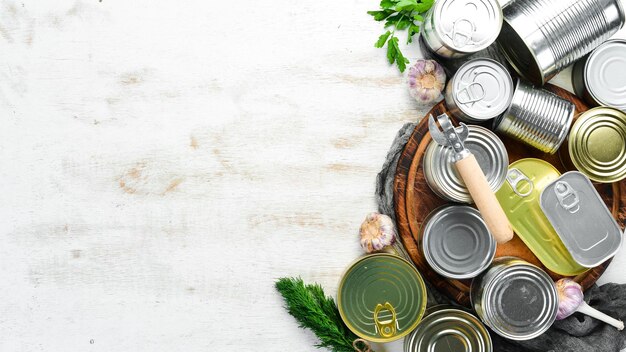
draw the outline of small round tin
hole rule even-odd
[[[362,338],[374,342],[390,342],[406,336],[418,325],[425,311],[427,300],[425,284],[416,268],[406,260],[390,254],[383,253],[365,256],[359,259],[351,265],[340,281],[337,299],[337,303],[340,315],[345,324],[353,333]]]
[[[509,107],[502,116],[494,120],[494,130],[538,149],[546,153],[554,154],[565,140],[575,113],[575,107],[573,103],[558,96],[544,89],[536,88],[529,83],[518,79],[515,91]]]
[[[570,132],[568,141],[569,153],[574,166],[581,172],[594,181],[605,183],[617,182],[626,178],[626,113],[616,109],[607,107],[598,107],[589,110],[580,115]]]
[[[448,58],[462,57],[482,50],[494,43],[500,31],[503,19],[502,10],[497,0],[437,0],[424,19],[422,35],[426,44],[431,51],[440,56]]]
[[[509,107],[513,94],[514,87],[512,78],[505,67],[501,64],[494,60],[483,58],[467,61],[456,73],[448,83],[445,96],[447,107],[454,116],[468,123],[480,123],[499,116]]]
[[[435,306],[427,310],[427,315],[418,326],[415,331],[405,338],[404,347],[404,352],[493,352],[492,340],[486,328],[475,316],[463,310],[457,309],[451,306],[441,306]]]
[[[482,275],[474,279],[471,286],[470,297],[473,307],[485,325],[489,326],[495,333],[512,340],[527,340],[537,337],[547,330],[555,320],[558,309],[558,300],[556,287],[551,278],[541,269],[520,259],[512,257],[502,257],[495,260],[491,267]]]
[[[475,277],[487,268],[491,263],[495,255],[496,247],[496,241],[490,233],[478,210],[468,206],[448,206],[433,211],[427,218],[422,229],[420,239],[420,247],[427,262],[438,274],[451,279],[466,279]]]
[[[472,199],[454,164],[454,153],[452,149],[440,145],[434,141],[431,141],[425,153],[423,163],[424,176],[430,188],[440,197],[450,201],[462,203],[473,203]],[[486,177],[491,189],[495,192],[505,180],[509,161],[507,152],[503,143],[494,133],[487,129],[479,126],[470,125],[468,137],[465,142],[465,147],[472,152]]]
[[[594,106],[608,106],[616,108],[626,112],[626,40],[622,39],[614,39],[605,42],[598,47],[589,55],[575,64],[572,73],[572,81],[574,89],[577,95],[583,97],[590,104]]]

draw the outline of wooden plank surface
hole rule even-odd
[[[276,277],[301,275],[307,282],[319,282],[334,295],[342,271],[360,252],[355,234],[366,213],[376,209],[373,197],[375,176],[398,129],[428,111],[411,101],[403,79],[373,44],[383,29],[364,13],[377,7],[377,1],[319,1],[299,3],[284,0],[224,2],[202,1],[75,1],[35,2],[0,0],[0,111],[3,123],[0,132],[0,215],[0,271],[3,281],[0,308],[0,351],[315,351],[313,335],[298,328],[272,286]],[[625,282],[626,259],[620,252],[602,280]],[[421,57],[417,46],[405,49],[411,61]],[[398,342],[377,351],[401,351]],[[568,84],[563,75],[555,83]]]

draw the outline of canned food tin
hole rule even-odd
[[[539,203],[541,193],[547,185],[557,179],[560,175],[559,171],[549,163],[543,160],[531,158],[527,158],[516,161],[510,165],[506,181],[496,193],[496,197],[501,205],[514,231],[546,268],[555,273],[566,276],[573,276],[589,270],[576,262],[563,243],[554,228],[544,214]]]
[[[509,107],[513,94],[514,87],[512,79],[506,68],[495,60],[480,58],[469,61],[460,68],[448,83],[445,96],[447,107],[454,116],[468,123],[480,123],[499,116]]]
[[[594,106],[608,106],[616,108],[626,112],[626,40],[620,39],[614,39],[605,42],[594,50],[590,55],[576,62],[572,71],[572,81],[574,89],[577,95],[583,97],[590,104]]]
[[[422,27],[422,35],[425,43],[431,51],[440,56],[450,58],[466,56],[484,49],[496,41],[502,25],[502,10],[497,0],[437,0],[426,15]]]
[[[545,188],[541,194],[541,207],[574,259],[581,265],[589,268],[597,266],[615,255],[621,246],[622,236],[619,226],[589,179],[580,172],[572,171],[564,174]]]
[[[571,130],[568,140],[569,154],[575,167],[594,181],[605,183],[617,182],[626,178],[626,113],[616,109],[607,107],[598,107],[589,110],[580,115]]]
[[[418,325],[425,311],[427,300],[425,284],[416,268],[406,260],[390,254],[383,253],[370,255],[361,258],[351,265],[340,281],[337,299],[337,303],[340,315],[348,328],[359,337],[374,342],[390,342],[406,336]]]
[[[519,74],[536,84],[543,85],[563,69],[591,51],[614,34],[624,25],[625,17],[623,6],[619,0],[517,0],[509,2],[503,9],[504,21],[498,43],[510,63]]]
[[[518,80],[511,104],[505,113],[500,117],[494,120],[494,129],[498,132],[502,133],[542,151],[551,154],[555,153],[566,138],[574,116],[575,108],[574,104],[546,90],[537,88],[526,82]]]
[[[482,275],[474,279],[471,285],[470,296],[473,306],[481,320],[496,333],[511,340],[527,340],[537,337],[547,330],[555,320],[558,309],[557,291],[554,283],[550,277],[541,269],[520,259],[512,257],[502,257],[495,260],[493,265]]]
[[[475,277],[490,265],[495,255],[496,244],[478,210],[468,206],[448,206],[433,211],[427,218],[421,232],[420,240],[420,247],[427,262],[436,272],[443,276],[454,279],[466,279]]]
[[[423,163],[424,176],[428,184],[435,194],[444,199],[455,202],[466,203],[472,203],[472,199],[454,164],[454,153],[452,149],[440,145],[434,141],[431,141],[425,153]],[[472,152],[486,177],[491,189],[495,191],[501,186],[504,181],[508,164],[508,155],[505,147],[501,140],[491,131],[481,126],[468,126],[469,130],[468,137],[465,142],[465,147]]]
[[[418,326],[415,331],[405,338],[404,347],[404,352],[493,352],[492,340],[485,326],[473,315],[463,310],[457,309],[451,306],[435,306],[427,310],[427,315]]]

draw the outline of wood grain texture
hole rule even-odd
[[[399,234],[412,259],[429,282],[460,304],[470,307],[469,294],[470,280],[455,280],[444,278],[431,269],[419,249],[420,229],[429,213],[438,207],[447,203],[434,194],[424,178],[422,160],[425,151],[431,140],[426,117],[416,127],[400,157],[394,181],[394,196],[396,216]],[[544,159],[556,167],[561,173],[574,169],[568,155],[566,142],[555,155],[540,152],[531,147],[506,137],[502,137],[508,153],[510,162],[529,157]],[[610,184],[595,184],[596,188],[623,229],[626,221],[626,180]],[[561,276],[546,269],[526,246],[517,235],[511,242],[497,244],[496,257],[513,255],[541,267],[548,272],[553,279],[558,280]],[[611,261],[608,261],[574,278],[585,290],[595,283],[605,271]],[[580,99],[562,88],[549,84],[545,88],[574,103],[576,108],[576,115],[589,109]],[[435,116],[445,113],[451,116],[444,103],[440,101],[426,116],[431,114]],[[454,125],[458,124],[457,120],[452,118]]]
[[[317,351],[313,334],[298,327],[272,286],[277,277],[300,276],[307,282],[318,282],[333,296],[345,267],[361,253],[357,239],[358,228],[367,213],[377,209],[374,199],[375,178],[397,131],[406,123],[416,121],[428,111],[410,99],[403,76],[387,64],[384,50],[372,46],[384,29],[365,12],[376,8],[379,1],[365,0],[292,2],[287,0],[223,2],[200,0],[172,1],[146,0],[76,0],[34,1],[0,0],[0,195],[0,276],[3,280],[0,307],[0,351],[137,352]],[[605,275],[611,281],[625,282],[626,260],[616,259]],[[402,36],[399,42],[410,61],[422,58],[416,42],[407,47]],[[376,352],[401,351],[401,342],[377,348]],[[569,79],[566,73],[556,78],[558,84],[569,87]]]

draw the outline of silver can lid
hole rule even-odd
[[[484,313],[483,321],[496,333],[506,338],[514,340],[527,340],[539,336],[549,328],[555,320],[558,309],[558,299],[557,292],[554,282],[544,271],[533,265],[520,261],[514,261],[502,269],[487,282],[483,291]]]
[[[464,279],[473,278],[489,267],[495,255],[496,244],[478,210],[468,206],[449,206],[435,211],[428,218],[422,232],[421,245],[425,259],[436,272],[443,276],[454,279]]]
[[[437,352],[492,352],[493,348],[492,341],[487,330],[477,317],[465,311],[448,306],[435,306],[427,310],[427,317],[422,320],[414,332],[405,338],[404,348],[404,352],[420,352],[424,351]]]
[[[611,106],[626,112],[626,40],[620,39],[613,39],[602,44],[591,53],[586,62],[584,72],[584,81],[588,91],[592,98],[600,105]]]
[[[452,95],[455,105],[465,114],[471,118],[478,121],[485,121],[499,116],[509,107],[514,93],[514,86],[512,78],[506,68],[501,64],[494,60],[483,58],[469,61],[462,65],[456,73],[452,80]]]
[[[446,46],[463,53],[473,53],[484,49],[493,43],[499,35],[503,20],[502,10],[497,0],[436,0],[433,11],[433,22],[436,29]]]
[[[465,203],[473,203],[472,199],[454,164],[454,151],[450,148],[439,145],[436,141],[431,141],[424,156],[424,173],[427,183],[437,195],[451,201]],[[485,176],[492,191],[498,190],[505,180],[509,162],[507,151],[499,137],[489,130],[480,126],[470,125],[468,137],[464,145],[475,157]]]

